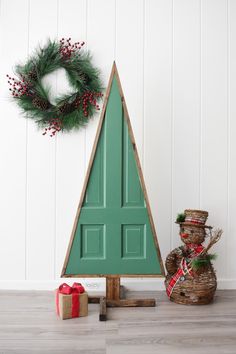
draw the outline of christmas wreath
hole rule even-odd
[[[93,115],[95,111],[99,109],[98,101],[102,95],[101,91],[102,87],[98,69],[92,66],[90,53],[83,50],[84,42],[71,43],[71,38],[67,39],[62,38],[60,41],[51,41],[50,39],[44,47],[39,47],[33,56],[29,58],[25,65],[16,65],[15,70],[17,78],[11,77],[7,75],[11,93],[14,99],[21,108],[28,118],[34,119],[40,127],[44,127],[43,135],[48,133],[53,136],[60,131],[67,131],[84,126]],[[56,104],[51,103],[49,99],[50,93],[50,88],[42,85],[42,77],[60,68],[64,68],[73,92],[69,94],[56,98]]]

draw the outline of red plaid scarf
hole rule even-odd
[[[188,251],[190,251],[188,258],[183,257],[180,263],[180,267],[177,271],[171,278],[169,282],[168,286],[166,290],[168,297],[170,297],[175,286],[179,281],[182,276],[184,277],[187,273],[191,276],[193,276],[192,268],[189,266],[190,260],[198,256],[203,252],[204,248],[202,245],[192,244],[186,244]]]

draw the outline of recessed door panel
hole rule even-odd
[[[138,173],[136,161],[135,160],[133,147],[130,139],[127,124],[123,119],[123,141],[122,158],[123,162],[122,167],[122,199],[123,203],[122,203],[124,207],[144,206],[144,200]]]
[[[105,226],[103,225],[81,225],[80,232],[81,230],[81,257],[83,260],[96,259],[104,259],[105,257]]]
[[[94,161],[89,179],[84,201],[83,206],[86,207],[103,207],[105,202],[104,198],[105,188],[105,174],[104,167],[105,169],[104,162],[105,162],[104,157],[104,153],[105,147],[104,140],[105,128],[103,128],[100,138],[100,142],[96,154],[96,158]]]
[[[122,259],[145,259],[146,255],[146,232],[145,225],[122,225],[122,256],[121,254]]]

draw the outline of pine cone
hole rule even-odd
[[[64,102],[59,108],[60,109],[58,109],[60,113],[66,113],[64,114],[72,112],[75,108],[73,103]]]
[[[32,103],[35,107],[40,109],[43,110],[47,110],[49,107],[49,102],[40,98],[36,97],[32,100]]]
[[[87,75],[83,73],[80,73],[79,75],[82,82],[83,80],[83,82],[86,86],[89,82],[89,79]]]
[[[36,81],[38,77],[37,74],[36,70],[32,69],[34,70],[31,70],[28,74],[28,78],[31,80]]]

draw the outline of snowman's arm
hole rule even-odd
[[[176,273],[179,267],[180,263],[181,260],[184,255],[183,253],[184,251],[182,246],[177,248],[176,248],[169,253],[166,259],[165,264],[167,272],[170,275],[172,275]]]

